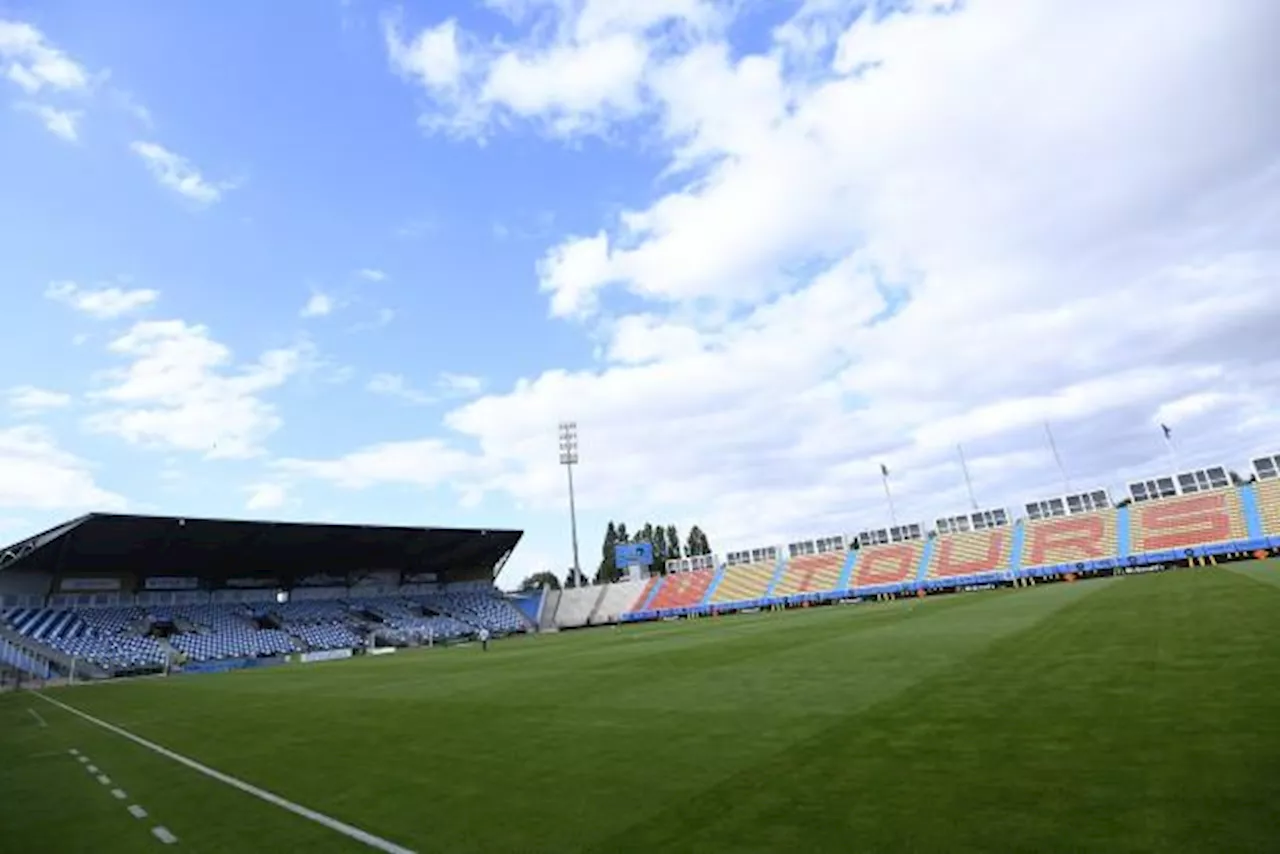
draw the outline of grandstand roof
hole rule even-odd
[[[48,571],[62,576],[125,573],[138,575],[197,576],[214,579],[275,578],[287,583],[301,577],[321,574],[344,575],[366,571],[435,572],[445,580],[486,578],[522,538],[522,531],[374,526],[370,525],[245,521],[93,513],[65,523],[4,550],[6,569]]]

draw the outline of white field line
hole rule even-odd
[[[28,707],[28,711],[35,719],[41,728],[47,728],[48,725],[44,718],[33,708]]]
[[[173,833],[163,826],[157,826],[152,828],[151,833],[164,844],[173,844],[179,840]]]
[[[369,847],[391,854],[416,854],[413,851],[324,814],[292,802],[271,792],[240,780],[140,737],[122,728],[92,716],[73,707],[40,693],[34,693],[40,699],[134,743],[211,778],[336,832]]]
[[[78,761],[82,764],[86,764],[90,761],[88,757],[82,755],[78,757]]]
[[[173,844],[178,841],[176,836],[161,825],[152,829],[152,833],[164,844]],[[147,817],[148,813],[143,807],[135,804],[127,807],[128,812],[136,818],[141,819]],[[97,781],[104,786],[111,784],[111,779],[104,774],[98,774],[96,766],[88,765],[87,770],[92,774],[96,774]],[[113,788],[110,793],[116,800],[125,800],[129,797],[126,792],[119,788]],[[82,763],[88,763],[88,757],[80,754],[78,750],[73,748],[67,752]]]

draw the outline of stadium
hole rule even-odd
[[[618,583],[506,596],[492,582],[521,539],[520,531],[389,528],[89,514],[3,550],[1,653],[9,692],[0,697],[4,850],[135,851],[173,843],[210,852],[265,846],[321,851],[750,850],[1266,850],[1272,843],[1280,758],[1274,733],[1280,660],[1275,630],[1280,578],[1280,454],[1257,457],[1247,477],[1220,465],[1136,481],[1119,502],[1104,488],[914,523],[673,561]],[[639,560],[646,549],[621,550],[619,561]]]

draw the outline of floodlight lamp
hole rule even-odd
[[[572,465],[578,463],[578,447],[577,426],[576,422],[560,422],[559,427],[559,441],[560,463],[566,465]]]

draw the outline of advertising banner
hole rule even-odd
[[[299,662],[306,663],[344,659],[352,657],[352,649],[341,649],[339,650],[326,650],[309,652],[301,654],[299,658]]]
[[[351,585],[360,587],[380,585],[385,586],[394,586],[399,583],[400,575],[398,571],[392,570],[372,570],[352,574]]]
[[[297,582],[299,586],[346,586],[346,580],[344,576],[324,574],[316,574],[303,577]]]
[[[146,590],[194,590],[199,589],[198,579],[191,577],[148,577],[143,584]]]
[[[118,591],[121,587],[120,579],[116,578],[63,578],[60,584],[60,590],[65,592],[74,591],[84,592],[89,591]]]
[[[231,578],[226,580],[225,586],[229,588],[273,588],[278,586],[278,580],[269,578]]]

